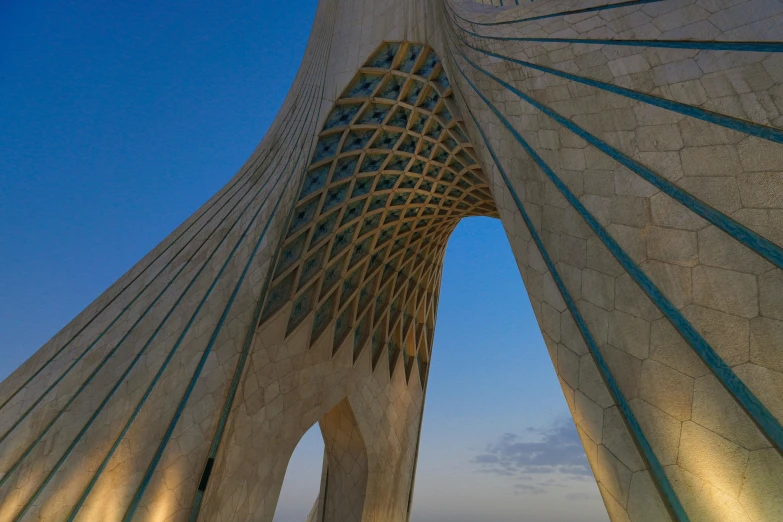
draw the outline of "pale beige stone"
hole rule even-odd
[[[655,522],[662,521],[672,520],[666,507],[648,471],[644,470],[635,472],[631,480],[628,504],[628,511],[632,520]]]
[[[581,392],[577,390],[575,393],[575,420],[578,426],[582,428],[594,443],[601,444],[602,440],[603,418],[603,409]]]
[[[679,449],[680,433],[682,423],[664,412],[641,399],[637,398],[630,401],[631,406],[638,421],[644,432],[646,437],[659,461],[663,466],[676,463]]]
[[[609,316],[609,326],[608,337],[609,343],[635,357],[639,359],[643,359],[647,357],[649,353],[650,333],[650,323],[646,320],[634,317],[615,309]]]
[[[748,461],[749,452],[694,422],[686,421],[683,425],[678,464],[684,468],[717,487],[735,498],[739,495],[742,484],[745,467]]]
[[[749,321],[743,318],[696,305],[690,305],[682,310],[684,316],[698,331],[722,359],[731,366],[749,361]]]
[[[696,380],[693,396],[693,413],[692,420],[702,426],[747,449],[753,450],[767,447],[769,443],[743,408],[724,388],[715,376],[707,375]]]
[[[724,312],[746,318],[752,318],[758,315],[758,290],[755,276],[727,270],[703,266],[698,266],[693,269],[693,294],[695,303]]]
[[[626,506],[630,483],[632,476],[632,472],[625,466],[603,445],[599,445],[597,451],[597,455],[595,472],[597,480],[601,483],[618,503],[622,506]]]
[[[646,401],[681,421],[688,420],[691,416],[691,411],[693,396],[694,379],[688,376],[651,359],[644,361],[642,365],[639,396]]]

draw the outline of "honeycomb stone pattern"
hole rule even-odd
[[[430,358],[440,276],[446,243],[459,219],[469,216],[497,216],[491,194],[461,124],[458,110],[451,98],[451,89],[438,58],[430,48],[416,43],[387,42],[371,57],[349,85],[329,115],[320,134],[276,266],[261,321],[267,321],[277,313],[289,313],[286,334],[290,336],[312,311],[314,315],[309,343],[313,344],[328,331],[333,331],[333,351],[339,350],[347,338],[355,361],[367,346],[372,352],[373,369],[383,355],[388,357],[390,371],[396,367],[395,361],[402,353],[407,378],[413,364],[419,365],[419,377],[424,379]]]

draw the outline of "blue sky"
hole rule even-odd
[[[0,2],[0,224],[0,304],[1,380],[219,189],[249,156],[273,119],[298,68],[315,11],[315,0],[296,2],[226,0],[222,2],[44,1]],[[471,217],[460,224],[448,245],[415,492],[413,522],[486,522],[571,520],[602,521],[607,519],[584,457],[499,220]],[[314,497],[321,466],[319,433],[314,429],[303,439],[293,457],[281,500],[277,522],[300,522],[310,508],[297,500]]]

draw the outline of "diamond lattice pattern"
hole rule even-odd
[[[287,335],[310,323],[310,346],[328,334],[334,353],[350,344],[355,362],[365,349],[371,350],[373,369],[387,356],[389,372],[394,372],[401,354],[407,380],[415,364],[423,386],[430,357],[442,263],[448,238],[462,216],[498,216],[486,181],[467,137],[443,67],[433,50],[420,44],[387,42],[363,66],[338,100],[323,126],[275,267],[260,322],[288,313]]]

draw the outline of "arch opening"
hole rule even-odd
[[[361,522],[368,481],[368,453],[359,426],[348,399],[344,398],[327,413],[303,435],[289,459],[274,514],[273,522]],[[313,503],[309,508],[307,502],[313,498]]]
[[[323,460],[324,444],[323,438],[317,425],[313,425],[300,439],[288,462],[274,514],[273,522],[300,522],[309,521],[317,507],[320,489],[322,485],[324,470],[321,464]],[[317,499],[311,508],[307,505],[307,501],[313,498]]]

